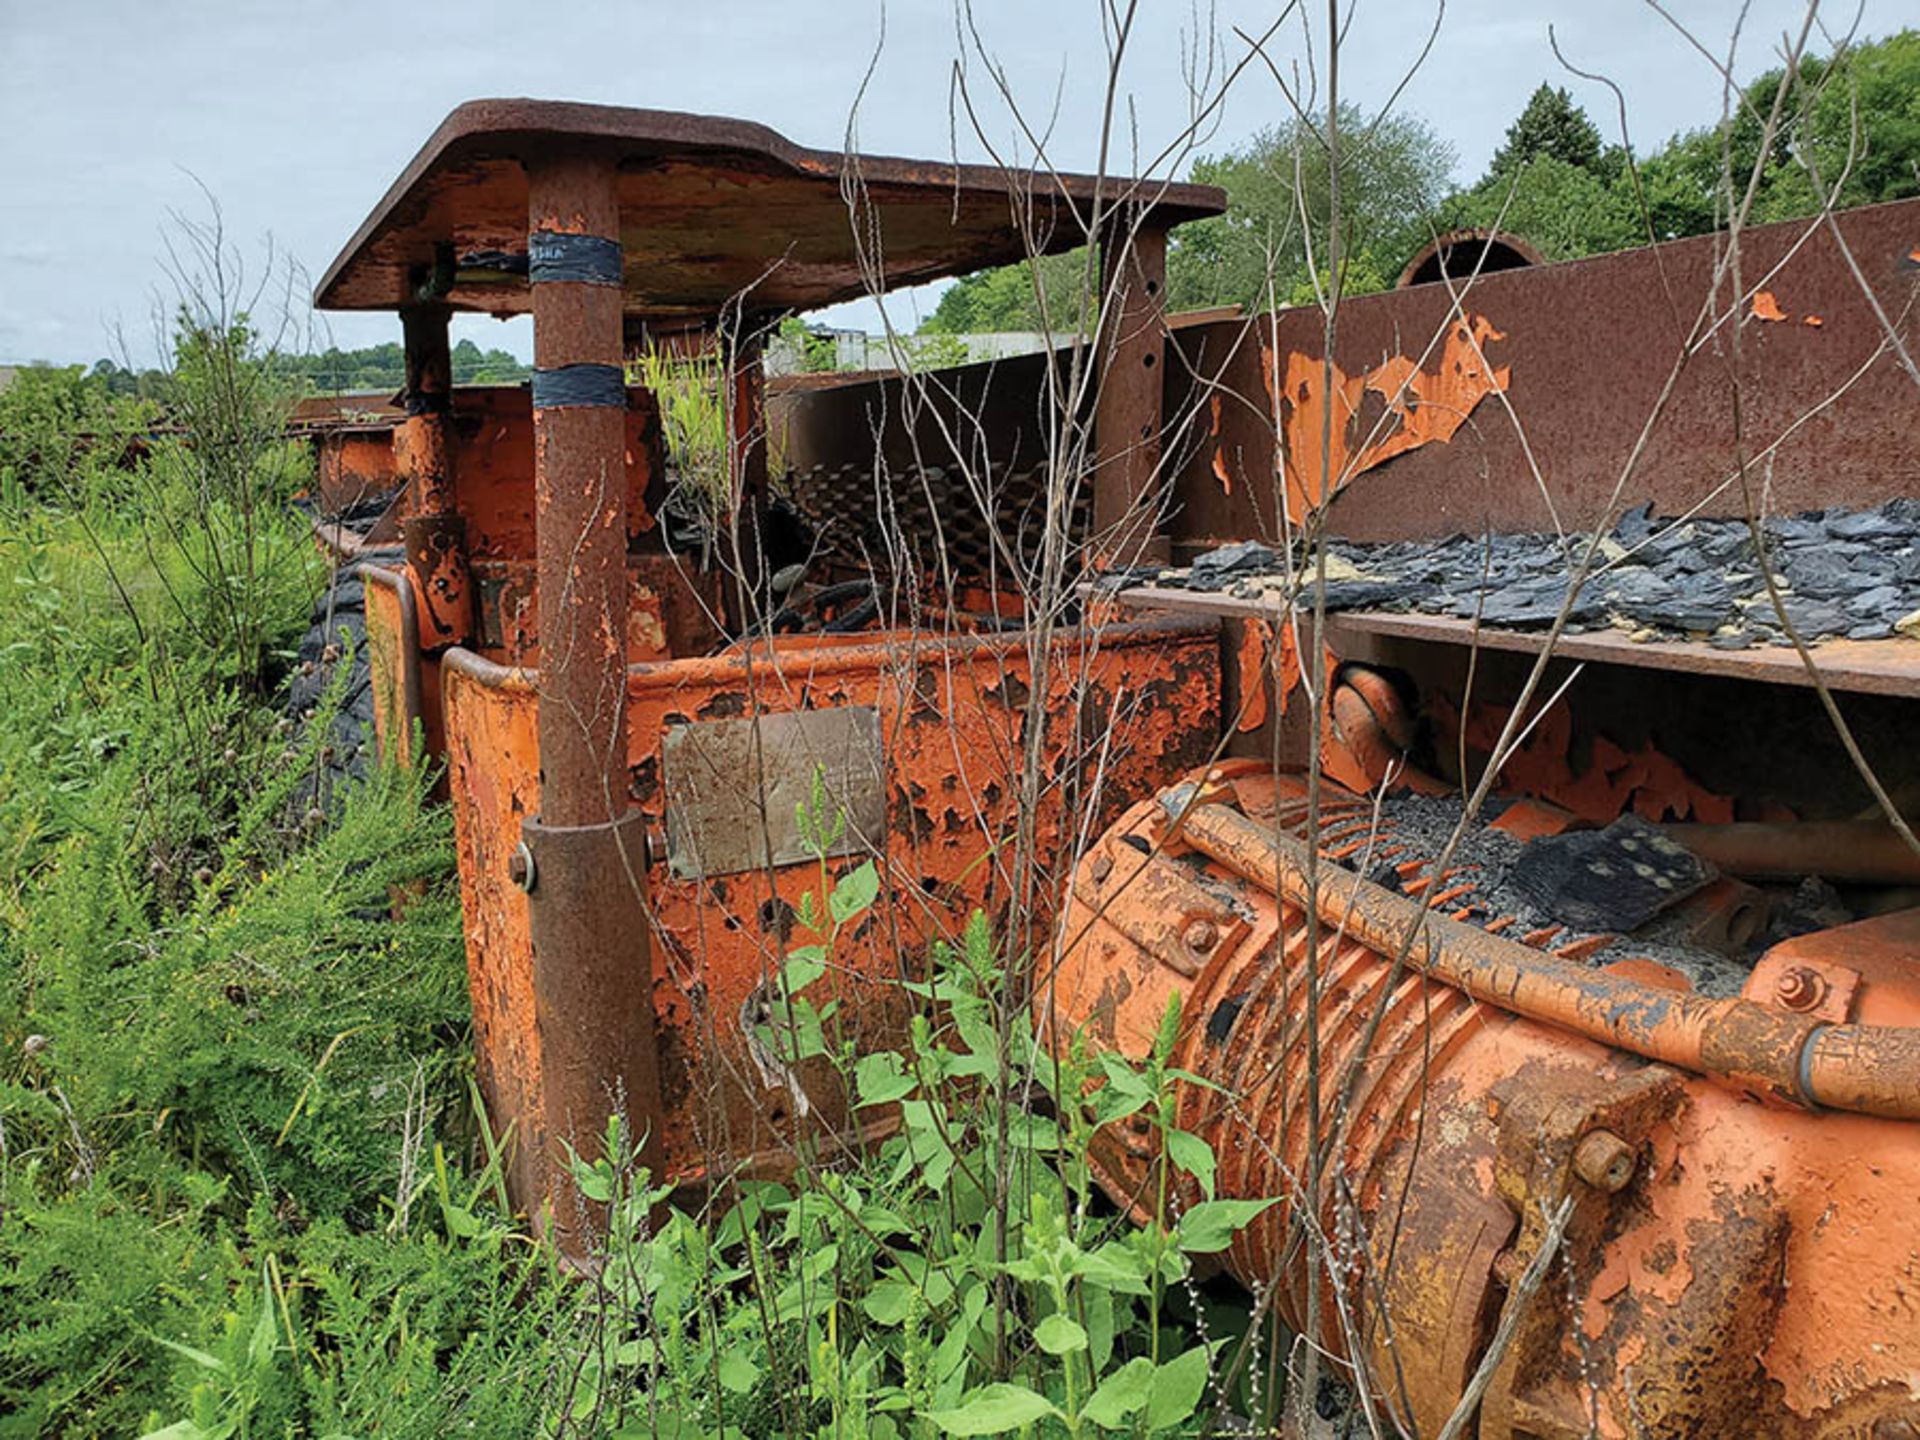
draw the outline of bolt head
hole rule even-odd
[[[517,887],[531,894],[535,881],[535,868],[532,854],[526,843],[522,840],[508,858],[507,866],[509,879]]]
[[[1618,1135],[1603,1129],[1598,1129],[1585,1136],[1578,1144],[1573,1155],[1573,1169],[1580,1179],[1590,1186],[1609,1194],[1618,1193],[1632,1180],[1637,1164],[1635,1148]]]
[[[1185,931],[1184,942],[1189,949],[1202,953],[1212,950],[1218,942],[1218,929],[1212,921],[1202,918],[1191,922]]]
[[[1828,986],[1824,977],[1809,967],[1796,965],[1785,968],[1776,979],[1775,993],[1777,1001],[1788,1010],[1808,1011],[1817,1007],[1826,997]]]
[[[1095,855],[1090,862],[1089,873],[1095,884],[1104,882],[1111,873],[1113,866],[1111,857],[1103,853]]]

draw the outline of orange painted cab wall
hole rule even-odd
[[[631,786],[638,805],[657,819],[662,815],[661,741],[669,726],[755,714],[869,705],[879,713],[888,815],[881,902],[851,939],[827,985],[836,991],[839,1032],[865,1049],[900,1045],[907,1016],[899,979],[918,970],[929,940],[955,936],[974,908],[1005,905],[1001,851],[1012,844],[1021,810],[1016,777],[1029,717],[1042,717],[1047,785],[1031,820],[1041,874],[1064,876],[1065,859],[1125,803],[1207,758],[1217,738],[1219,655],[1213,625],[1161,620],[1107,628],[1092,647],[1073,631],[1056,641],[1043,703],[1034,704],[1025,636],[870,637],[870,644],[788,645],[776,653],[635,665],[628,672]],[[805,894],[822,889],[821,867],[807,863],[695,881],[674,880],[661,865],[650,869],[655,990],[669,1167],[684,1180],[741,1167],[775,1171],[787,1164],[800,1108],[825,1130],[842,1130],[846,1107],[825,1074],[802,1067],[797,1087],[769,1070],[750,1037],[752,1002],[781,967],[785,945],[806,943],[793,918]],[[541,1058],[535,1049],[526,899],[506,875],[522,819],[538,809],[536,714],[532,674],[456,656],[445,668],[445,705],[471,987],[483,1082],[497,1114],[525,1113],[540,1084]],[[1064,795],[1099,778],[1090,801],[1068,809]],[[829,862],[836,874],[858,861]]]

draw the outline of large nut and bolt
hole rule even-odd
[[[1581,1139],[1574,1152],[1572,1163],[1575,1174],[1589,1186],[1609,1194],[1618,1193],[1632,1180],[1637,1164],[1636,1148],[1614,1133],[1598,1128]]]
[[[535,864],[531,850],[523,840],[517,845],[508,862],[508,875],[513,884],[524,892],[531,893],[534,889],[537,877]]]
[[[1192,920],[1184,933],[1184,942],[1188,949],[1198,953],[1205,953],[1212,950],[1218,942],[1218,932],[1215,923],[1203,918]]]
[[[1825,999],[1828,991],[1827,980],[1821,975],[1807,966],[1793,965],[1782,970],[1776,981],[1775,993],[1778,1003],[1788,1009],[1801,1012],[1813,1010]]]

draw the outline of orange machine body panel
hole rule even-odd
[[[1023,805],[1017,782],[1028,726],[1038,720],[1047,783],[1032,811],[1031,843],[1044,896],[1052,867],[1134,796],[1167,782],[1212,751],[1219,692],[1218,646],[1211,626],[1161,620],[1108,628],[1096,640],[1065,630],[1053,643],[1044,696],[1034,696],[1027,636],[873,635],[860,644],[784,644],[780,648],[628,668],[629,769],[633,800],[656,822],[666,818],[661,746],[671,726],[855,706],[876,710],[884,760],[885,824],[880,903],[843,946],[825,983],[840,1002],[836,1035],[866,1051],[902,1044],[908,999],[896,981],[917,967],[930,940],[956,935],[974,908],[1005,905],[1007,857]],[[653,957],[668,1165],[680,1179],[790,1165],[798,1111],[829,1133],[843,1128],[846,1110],[823,1067],[787,1074],[748,1033],[787,948],[813,939],[797,926],[801,903],[861,859],[852,855],[820,865],[809,861],[689,881],[655,862],[647,874],[654,925]],[[443,668],[450,772],[475,1018],[489,1099],[501,1114],[533,1114],[542,1068],[533,1017],[527,899],[508,876],[522,821],[539,810],[534,675],[454,651]]]

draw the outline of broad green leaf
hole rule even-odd
[[[1136,1357],[1104,1379],[1089,1398],[1080,1416],[1108,1430],[1124,1428],[1129,1418],[1147,1404],[1153,1384],[1155,1371],[1152,1361],[1144,1357]]]
[[[1175,1234],[1178,1249],[1188,1253],[1213,1253],[1227,1248],[1236,1233],[1276,1202],[1275,1198],[1262,1200],[1219,1200],[1204,1202],[1189,1209],[1180,1219]]]
[[[936,1382],[943,1384],[964,1373],[969,1344],[987,1304],[987,1288],[977,1283],[963,1296],[959,1320],[947,1332],[936,1348],[932,1369]]]
[[[1146,1427],[1149,1433],[1184,1422],[1195,1412],[1204,1393],[1209,1374],[1208,1347],[1198,1346],[1159,1366],[1154,1372],[1145,1417]]]
[[[1108,1290],[1095,1286],[1083,1286],[1080,1301],[1085,1314],[1089,1338],[1089,1355],[1095,1374],[1105,1370],[1112,1357],[1116,1321],[1114,1297]]]
[[[468,1208],[450,1203],[442,1205],[443,1221],[450,1236],[459,1239],[470,1239],[480,1234],[483,1226]]]
[[[1111,1241],[1076,1261],[1074,1270],[1087,1283],[1120,1294],[1143,1295],[1149,1293],[1148,1282],[1151,1272],[1142,1254],[1124,1241]]]
[[[1192,1175],[1199,1184],[1208,1200],[1213,1199],[1216,1159],[1213,1150],[1205,1140],[1191,1132],[1175,1129],[1168,1132],[1166,1144],[1169,1157],[1177,1167]]]
[[[863,1308],[870,1319],[883,1326],[895,1326],[901,1324],[908,1315],[914,1295],[913,1287],[899,1280],[883,1280],[874,1284],[862,1302]]]
[[[917,1089],[918,1083],[913,1076],[905,1073],[900,1056],[893,1051],[881,1051],[860,1057],[856,1065],[855,1076],[857,1092],[861,1106],[883,1105],[903,1098]]]
[[[1017,1112],[1007,1116],[1009,1146],[1013,1148],[1028,1148],[1050,1151],[1058,1150],[1066,1139],[1061,1123],[1054,1118]]]
[[[976,1001],[963,1006],[956,1005],[953,1010],[953,1021],[974,1063],[963,1072],[997,1076],[999,1068],[1000,1040],[987,1009]]]
[[[1152,1098],[1152,1090],[1145,1076],[1120,1054],[1110,1051],[1100,1053],[1099,1062],[1109,1085],[1122,1094],[1139,1098],[1144,1101]]]
[[[1063,1314],[1055,1313],[1045,1317],[1034,1327],[1033,1336],[1037,1345],[1048,1354],[1058,1356],[1069,1354],[1088,1347],[1088,1335],[1083,1327]]]
[[[873,861],[869,860],[837,879],[829,898],[829,910],[832,920],[837,924],[846,924],[867,910],[877,898],[879,889],[878,873]]]
[[[825,972],[825,949],[818,945],[796,947],[787,954],[781,982],[788,996],[794,995],[819,979]]]
[[[897,1211],[881,1205],[866,1205],[860,1209],[859,1214],[862,1227],[877,1237],[882,1238],[911,1232],[911,1226]]]
[[[1005,1435],[1048,1415],[1059,1416],[1057,1408],[1042,1396],[1022,1386],[1004,1383],[985,1385],[973,1392],[957,1408],[927,1412],[925,1416],[948,1435],[961,1436]]]
[[[809,1279],[819,1279],[837,1266],[839,1257],[839,1245],[829,1244],[809,1252],[801,1262],[801,1273]]]
[[[918,1288],[924,1295],[928,1304],[937,1308],[945,1305],[954,1294],[954,1285],[945,1268],[929,1261],[926,1257],[910,1253],[900,1253],[896,1259],[897,1268],[907,1284]]]
[[[760,1370],[747,1356],[737,1350],[732,1350],[721,1356],[717,1366],[717,1376],[722,1387],[735,1395],[744,1395],[751,1392],[760,1379]]]

